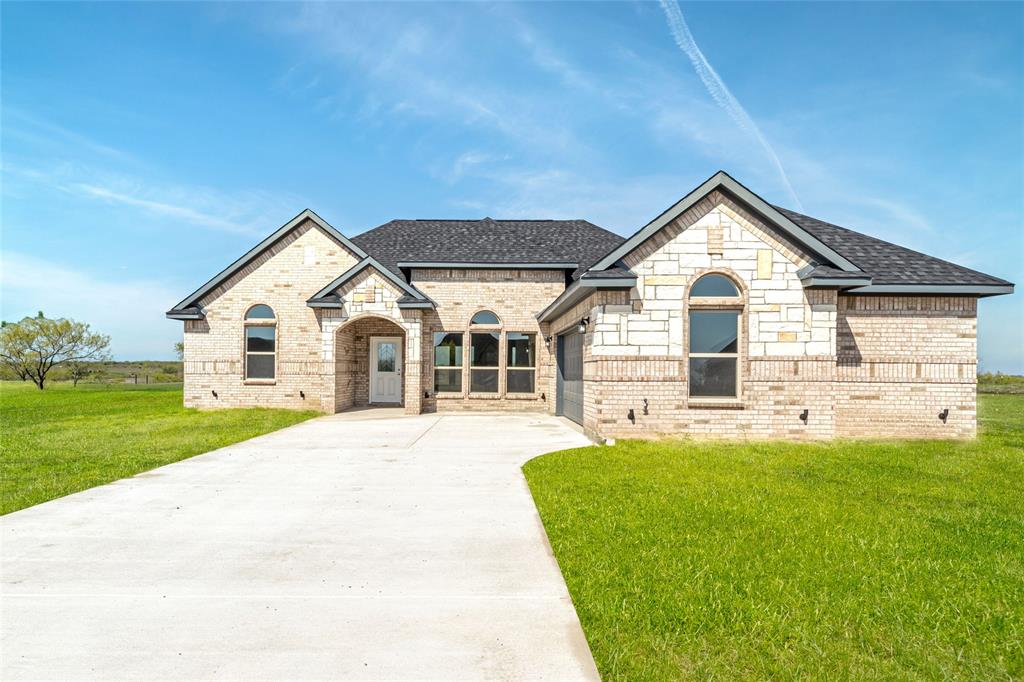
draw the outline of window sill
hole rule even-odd
[[[276,379],[245,379],[243,382],[244,385],[260,385],[265,386],[276,385]]]
[[[511,400],[539,400],[540,396],[538,393],[506,393],[505,398]]]
[[[433,396],[435,399],[442,400],[460,400],[464,397],[463,393],[459,392],[435,392]]]
[[[487,400],[497,400],[501,398],[500,393],[471,393],[467,394],[469,399]]]
[[[743,400],[738,398],[690,398],[687,404],[687,408],[701,408],[724,409],[745,409],[745,404]]]

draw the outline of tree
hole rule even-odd
[[[43,390],[48,373],[57,365],[88,361],[98,361],[107,359],[110,337],[92,332],[88,324],[65,319],[48,320],[41,311],[36,318],[26,317],[19,322],[4,324],[0,330],[0,361],[20,376],[24,375],[31,379],[39,389]]]
[[[77,387],[77,383],[81,380],[92,374],[94,370],[91,366],[84,361],[78,360],[72,360],[67,363],[68,367],[68,377],[73,381],[73,386]]]
[[[174,351],[179,361],[183,361],[184,353],[184,341],[179,341],[174,344]]]

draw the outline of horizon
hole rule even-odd
[[[2,318],[11,322],[41,310],[49,317],[72,317],[111,337],[116,361],[171,360],[182,326],[162,314],[306,206],[350,238],[401,215],[411,219],[583,219],[627,237],[721,168],[769,202],[1020,284],[1024,267],[1024,4],[677,4],[656,3],[566,4],[269,5],[233,4],[4,4],[2,36]],[[979,301],[979,371],[1024,374],[1024,301],[1016,294]]]

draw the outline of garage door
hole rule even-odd
[[[557,380],[557,413],[566,417],[582,425],[583,421],[583,335],[574,331],[558,337],[557,358],[558,373]]]

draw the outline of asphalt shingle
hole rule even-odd
[[[872,278],[872,285],[1009,285],[1007,281],[934,257],[780,207],[774,206],[786,217],[850,261]]]
[[[486,218],[479,220],[393,220],[355,237],[351,240],[397,274],[401,274],[397,266],[399,262],[501,263],[575,263],[579,266],[573,274],[575,279],[588,267],[621,243],[624,238],[584,220],[497,220]]]

